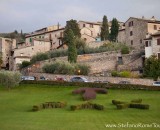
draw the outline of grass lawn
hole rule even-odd
[[[47,85],[29,85],[25,84],[27,85],[22,85],[13,89],[8,91],[0,86],[0,130],[112,130],[123,130],[121,129],[132,130],[130,129],[138,130],[147,129],[145,130],[158,129],[160,128],[160,92],[158,91],[131,90],[120,90],[116,89],[112,90],[108,90],[108,94],[97,94],[97,98],[90,102],[101,104],[105,106],[104,111],[92,110],[84,110],[70,111],[70,105],[79,104],[83,103],[80,95],[72,95],[71,92],[76,88],[72,87],[57,87],[59,86],[54,87]],[[115,106],[111,104],[112,99],[116,99],[120,100],[129,101],[133,99],[137,99],[142,97],[143,103],[150,104],[150,110],[132,109],[130,108],[122,110],[117,110]],[[48,101],[66,101],[68,105],[66,108],[58,109],[60,108],[54,109],[47,109],[36,112],[31,111],[33,105],[35,105],[46,102]],[[122,123],[127,125],[127,121],[130,125],[135,124],[142,123],[141,127],[135,128],[123,128]],[[143,125],[152,123],[159,124],[159,128],[155,128],[152,124],[152,128],[142,127]],[[120,128],[105,128],[107,124],[115,125]]]

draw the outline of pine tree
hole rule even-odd
[[[71,63],[76,63],[77,61],[77,49],[76,48],[74,35],[73,31],[70,29],[69,28],[67,36],[68,46],[68,61]]]
[[[68,41],[69,43],[68,38],[68,36],[67,38],[68,34],[70,28],[72,30],[75,37],[79,37],[80,39],[81,35],[80,30],[78,24],[76,20],[70,19],[72,20],[68,21],[67,22],[64,33],[64,39],[63,39],[66,44],[68,45]]]
[[[118,22],[116,18],[113,18],[111,27],[110,40],[114,42],[116,42],[118,34],[119,26]]]
[[[109,34],[108,21],[107,16],[104,15],[101,29],[101,34],[100,34],[102,42],[103,41],[104,41],[108,39]]]

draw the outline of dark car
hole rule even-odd
[[[88,80],[86,78],[82,77],[74,77],[69,80],[72,82],[88,82]]]
[[[54,79],[57,81],[67,81],[67,79],[62,77],[58,77]]]
[[[117,84],[130,84],[130,82],[128,81],[121,81]]]
[[[47,79],[43,76],[40,76],[40,80],[45,80]]]

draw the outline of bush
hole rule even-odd
[[[131,74],[131,72],[129,71],[123,71],[119,73],[119,77],[124,77],[129,78]]]
[[[49,54],[45,53],[38,53],[31,58],[31,63],[34,63],[38,61],[41,61],[49,59]]]
[[[125,45],[123,45],[123,47],[121,49],[121,54],[129,54],[129,47]]]
[[[19,72],[5,71],[0,71],[0,84],[4,86],[9,89],[13,87],[18,86],[21,80],[21,74]]]
[[[21,69],[26,67],[32,64],[30,63],[32,62],[27,61],[23,61],[22,64],[20,64],[19,68]]]
[[[133,103],[142,103],[142,99],[134,99],[130,101]]]
[[[125,104],[127,102],[115,100],[112,100],[112,104],[116,105],[119,104]]]
[[[93,109],[100,110],[104,110],[104,106],[99,104],[93,104],[89,102],[86,103],[78,105],[71,105],[71,107],[70,107],[72,111],[83,109]]]
[[[129,107],[131,105],[127,103],[122,103],[124,104],[116,104],[118,110],[119,109],[125,109]]]
[[[135,103],[131,103],[129,107],[132,108],[145,109],[149,109],[149,105],[147,104],[143,104]]]
[[[38,111],[42,109],[55,108],[63,108],[68,104],[65,102],[47,102],[43,103],[39,105],[34,105],[32,109],[34,111]]]
[[[66,62],[54,62],[56,63],[45,64],[42,68],[42,70],[46,73],[61,74],[77,74],[77,73],[79,74],[88,75],[88,74],[90,71],[90,67],[86,65],[74,64],[73,64]]]
[[[117,71],[112,71],[111,74],[113,77],[118,77],[119,75]]]
[[[68,50],[61,49],[58,49],[51,51],[48,53],[50,57],[51,58],[60,57],[69,55],[68,54]]]

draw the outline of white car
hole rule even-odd
[[[22,76],[21,79],[24,80],[35,80],[35,77],[31,76]]]
[[[160,81],[155,81],[153,84],[153,86],[160,86]]]

